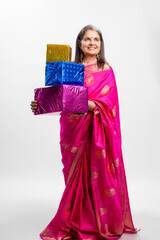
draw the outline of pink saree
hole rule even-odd
[[[113,71],[111,67],[107,70],[99,71],[96,64],[85,66],[85,85],[88,86],[89,100],[94,101],[97,105],[94,112],[89,112],[84,115],[78,115],[70,113],[62,113],[60,121],[61,127],[61,134],[60,132],[61,143],[62,161],[64,166],[63,171],[66,186],[57,212],[55,216],[49,224],[40,235],[43,240],[81,239],[91,240],[110,239],[119,239],[123,232],[137,232],[133,224],[130,208],[126,180],[122,154],[121,149],[121,139],[118,97],[116,83]]]

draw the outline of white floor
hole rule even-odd
[[[45,186],[51,186],[51,182],[47,182],[45,178],[40,182],[25,181],[19,182],[11,179],[6,181],[1,181],[0,187],[1,187],[0,210],[0,240],[37,240],[39,239],[38,235],[46,226],[55,214],[63,191],[63,181],[61,178],[58,185],[54,185],[53,189]],[[145,192],[141,193],[138,191],[138,187],[135,188],[137,189],[136,196],[137,194],[136,201],[132,195],[134,195],[132,191],[133,189],[131,184],[130,192],[131,191],[131,201],[134,223],[136,228],[141,228],[141,231],[136,234],[123,234],[121,240],[160,240],[159,228],[160,230],[160,212],[157,208],[157,203],[160,203],[159,198],[151,205],[150,195],[145,194]],[[55,192],[57,194],[52,194]]]

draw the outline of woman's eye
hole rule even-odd
[[[91,41],[91,39],[87,37],[83,40],[86,41]],[[92,40],[98,42],[99,40],[99,38],[95,38]]]

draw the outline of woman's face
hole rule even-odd
[[[93,30],[88,30],[85,34],[83,38],[80,43],[80,48],[83,52],[85,57],[89,56],[93,56],[97,57],[96,56],[100,51],[101,44],[100,37],[97,31]]]

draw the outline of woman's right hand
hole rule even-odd
[[[30,104],[32,112],[35,112],[37,110],[38,106],[38,102],[36,101],[31,101],[31,104]]]

